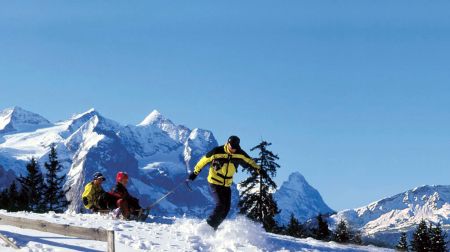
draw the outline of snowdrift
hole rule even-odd
[[[50,221],[56,223],[87,227],[100,227],[114,230],[116,234],[116,251],[122,252],[143,251],[390,251],[392,250],[373,247],[339,245],[333,242],[323,242],[312,239],[298,239],[290,237],[266,233],[261,226],[241,216],[225,221],[216,232],[212,231],[203,220],[192,218],[160,217],[152,216],[144,223],[132,221],[114,220],[109,216],[90,214],[76,214],[72,213],[58,214],[51,213],[47,214],[38,214],[22,212],[16,213],[8,213],[0,210],[1,214],[20,217]],[[21,247],[21,251],[39,252],[60,251],[86,251],[90,252],[105,251],[107,245],[103,242],[93,241],[22,229],[16,227],[0,225],[0,232],[8,237]],[[16,251],[5,246],[4,242],[0,240],[0,251],[5,252]]]

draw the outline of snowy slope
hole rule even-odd
[[[327,214],[336,212],[326,205],[318,191],[308,184],[305,178],[298,172],[294,172],[289,176],[288,180],[283,183],[279,190],[275,191],[274,197],[277,202],[278,206],[281,211],[276,217],[277,222],[283,224],[287,224],[289,221],[292,213],[299,221],[304,222],[320,214]]]
[[[392,245],[397,244],[400,236],[400,232],[407,232],[410,236],[419,222],[423,219],[435,223],[441,223],[446,230],[450,233],[450,186],[441,186],[422,186],[370,204],[364,207],[343,211],[331,216],[331,223],[335,223],[341,219],[348,221],[352,227],[361,230],[366,240],[381,244]]]
[[[69,208],[76,211],[81,210],[80,196],[84,186],[90,180],[93,173],[100,170],[106,176],[107,180],[104,184],[104,189],[109,190],[113,187],[115,175],[120,170],[127,171],[131,177],[129,185],[129,190],[140,198],[142,206],[146,206],[153,202],[186,178],[189,172],[201,156],[218,144],[211,131],[196,128],[192,130],[182,125],[177,125],[156,110],[149,114],[140,124],[135,126],[131,125],[123,126],[114,121],[104,117],[94,109],[75,115],[69,119],[52,124],[40,116],[16,107],[12,109],[6,109],[1,113],[0,122],[4,129],[0,135],[0,174],[6,174],[0,180],[0,189],[9,185],[14,177],[26,173],[25,166],[26,162],[33,157],[37,158],[41,165],[46,161],[51,144],[55,143],[60,160],[64,166],[63,174],[67,174],[66,188],[71,187],[68,196],[72,203]],[[193,215],[204,215],[205,210],[210,209],[212,204],[205,178],[207,172],[203,172],[198,180],[192,184],[194,192],[189,192],[185,186],[181,188],[154,209],[158,214]]]
[[[150,217],[146,223],[142,223],[113,220],[108,216],[84,214],[34,214],[20,212],[22,213],[8,213],[8,215],[48,221],[61,224],[69,224],[75,226],[102,228],[116,231],[115,240],[116,251],[122,252],[145,251],[242,251],[391,251],[391,250],[373,247],[353,246],[340,245],[333,242],[323,242],[312,239],[301,239],[265,233],[262,227],[242,217],[226,220],[216,233],[206,227],[203,220],[187,218],[162,218]],[[21,251],[37,252],[70,251],[105,251],[107,243],[73,238],[47,233],[0,225],[0,232],[22,247]],[[0,240],[0,252],[11,252],[16,250],[5,247],[4,242]],[[3,210],[0,214],[7,214]]]

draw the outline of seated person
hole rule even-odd
[[[125,172],[118,172],[116,178],[116,185],[111,194],[117,199],[116,204],[118,208],[115,213],[117,218],[121,213],[124,219],[139,218],[142,213],[142,208],[139,204],[139,200],[129,194],[126,187],[128,182],[128,174]]]
[[[102,183],[106,180],[102,174],[103,173],[97,172],[93,175],[93,180],[86,185],[84,191],[82,195],[82,199],[84,207],[94,212],[98,212],[100,210],[108,210],[107,205],[105,199],[106,195],[105,197],[106,192],[104,191],[102,187]]]

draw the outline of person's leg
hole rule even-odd
[[[104,195],[106,204],[107,204],[107,208],[110,210],[114,210],[117,206],[117,200],[118,202],[119,198],[108,192],[107,191]]]
[[[222,207],[222,211],[220,211],[220,216],[219,214],[217,221],[218,219],[217,227],[224,221],[229,212],[231,204],[231,189],[228,187],[220,187],[219,192]]]
[[[99,210],[107,210],[108,208],[107,193],[102,193],[99,198],[98,201]]]
[[[210,186],[211,193],[215,202],[216,205],[213,211],[207,220],[207,223],[216,230],[218,227],[220,225],[227,215],[230,208],[230,204],[229,199],[231,198],[228,194],[228,192],[229,188],[212,184],[209,184]]]
[[[127,201],[123,199],[119,199],[117,202],[117,207],[119,207],[121,209],[123,217],[126,219],[128,219],[130,214],[129,210],[128,203]]]
[[[230,210],[231,204],[231,188],[229,187],[223,187],[223,192],[222,194],[224,198],[223,200],[224,204],[224,209],[222,217],[222,221],[221,222],[226,218]]]

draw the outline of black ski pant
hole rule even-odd
[[[107,209],[112,210],[116,208],[116,203],[118,199],[118,198],[108,192],[104,192],[100,197],[99,200],[99,204],[102,209]]]
[[[213,197],[216,205],[213,211],[207,220],[207,223],[216,230],[226,217],[230,209],[231,203],[231,191],[230,187],[221,186],[209,183],[210,190]]]

